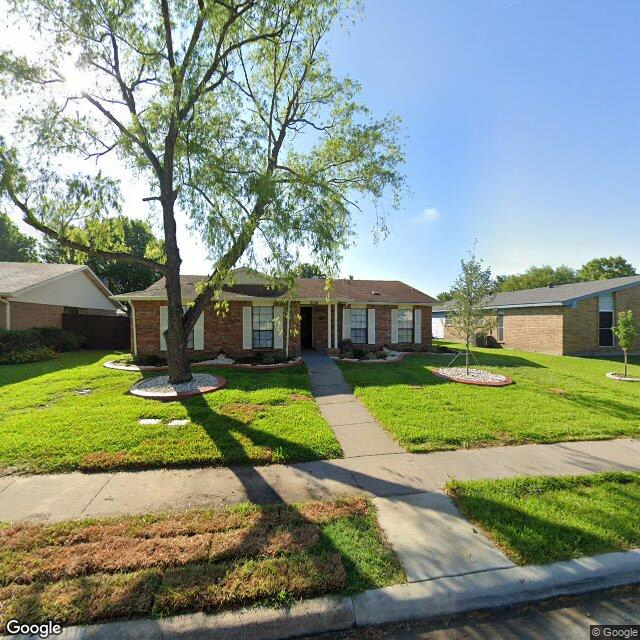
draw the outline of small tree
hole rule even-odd
[[[461,335],[465,341],[465,364],[468,375],[469,371],[470,345],[472,337],[479,333],[489,333],[495,316],[495,311],[488,308],[490,303],[492,288],[492,282],[490,270],[483,267],[482,260],[475,256],[475,246],[468,259],[461,259],[461,273],[450,290],[451,300],[447,315],[447,322],[455,332]]]
[[[628,373],[628,351],[635,348],[638,340],[638,329],[631,310],[623,311],[618,314],[618,321],[615,327],[613,327],[613,334],[617,337],[620,347],[623,351],[624,355],[624,376],[627,377]]]

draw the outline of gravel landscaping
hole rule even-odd
[[[621,373],[612,372],[606,373],[606,377],[615,380],[629,382],[640,382],[640,377],[626,377]]]
[[[480,369],[469,368],[468,373],[466,367],[442,367],[434,369],[434,373],[450,380],[481,385],[505,385],[510,383],[510,379],[506,376]]]
[[[156,376],[142,380],[133,385],[130,392],[134,395],[138,395],[146,398],[167,399],[187,397],[207,393],[221,388],[226,382],[224,378],[208,373],[193,373],[190,382],[174,384],[169,383],[169,376]]]

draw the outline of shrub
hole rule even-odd
[[[85,341],[84,336],[55,327],[36,327],[31,329],[13,330],[0,330],[0,353],[13,354],[26,350],[32,350],[42,347],[58,352],[79,350]]]
[[[353,357],[344,355],[347,353],[353,354],[353,342],[349,339],[344,339],[339,343],[340,357]]]
[[[0,358],[0,364],[21,364],[40,361],[47,360],[57,357],[57,353],[53,350],[47,347],[41,346],[34,346],[3,354]]]
[[[136,355],[131,358],[131,361],[135,364],[139,366],[162,366],[166,365],[166,359],[154,354],[150,354],[146,355]]]
[[[375,359],[386,360],[389,356],[389,355],[386,351],[382,350],[378,351],[373,354]]]
[[[367,351],[364,349],[356,347],[355,346],[352,350],[353,358],[360,360],[360,359],[364,359],[367,355]]]

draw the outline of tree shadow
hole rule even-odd
[[[628,420],[637,423],[640,427],[640,412],[637,405],[637,398],[629,397],[629,404],[611,399],[601,399],[589,394],[571,392],[563,395],[562,399],[572,403],[584,409],[623,420]]]

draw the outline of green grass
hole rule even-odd
[[[515,384],[500,388],[472,386],[446,381],[435,377],[430,370],[448,364],[453,356],[428,354],[413,355],[396,364],[340,364],[341,369],[357,395],[398,442],[410,451],[417,452],[527,443],[543,443],[577,440],[600,439],[640,435],[640,384],[627,383],[606,379],[605,372],[621,370],[620,360],[555,356],[504,350],[479,349],[475,351],[481,368],[506,374],[514,379]],[[633,357],[629,375],[640,376],[640,358]]]
[[[120,618],[168,616],[195,610],[214,611],[254,604],[286,604],[304,597],[353,592],[405,582],[404,572],[378,525],[374,505],[360,496],[329,501],[259,507],[245,503],[227,509],[195,510],[174,514],[152,514],[96,520],[70,521],[51,525],[33,524],[6,524],[0,528],[0,631],[11,617],[34,623],[52,619],[64,624],[81,624]]]
[[[131,385],[140,378],[140,374],[105,369],[101,363],[115,356],[101,352],[83,351],[63,354],[55,360],[21,365],[0,366],[0,470],[24,473],[139,468],[216,464],[292,462],[339,457],[342,450],[310,396],[308,377],[305,366],[273,371],[250,371],[223,369],[216,371],[227,379],[227,386],[220,391],[183,401],[165,403],[136,397],[126,394]],[[163,423],[156,425],[139,425],[139,418],[159,418]],[[168,427],[170,419],[190,419],[188,426]],[[90,395],[76,395],[82,389],[91,389]]]
[[[616,472],[556,478],[542,477],[460,482],[451,482],[447,488],[458,504],[463,514],[484,529],[497,544],[518,564],[542,564],[595,554],[640,547],[640,474]]]

